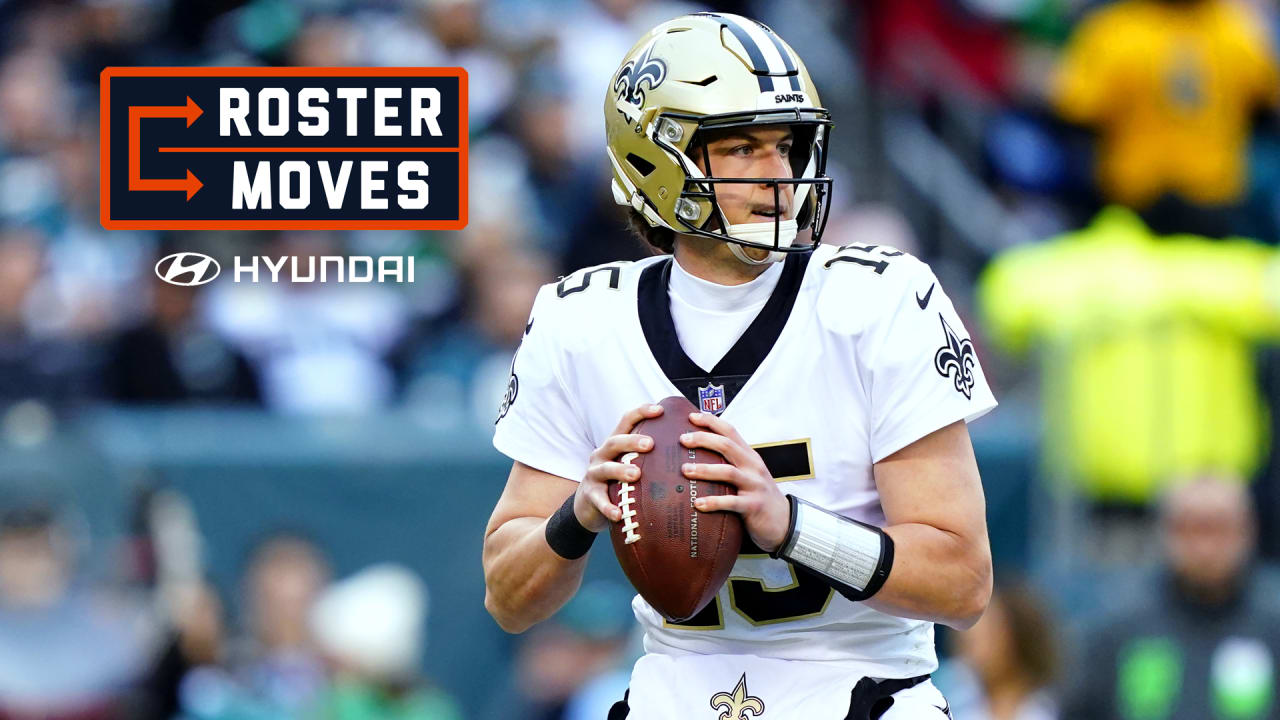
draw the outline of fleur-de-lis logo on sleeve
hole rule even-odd
[[[976,362],[976,356],[972,342],[967,338],[960,338],[948,324],[940,312],[940,319],[946,338],[946,344],[935,353],[934,366],[939,374],[953,380],[955,389],[963,394],[970,399],[975,381],[973,370]]]
[[[665,79],[667,72],[666,64],[660,59],[652,57],[652,51],[657,41],[655,37],[641,52],[637,57],[627,62],[619,71],[612,88],[617,95],[615,106],[632,123],[638,121],[646,98],[646,90],[641,86],[646,86],[650,91],[660,86]]]
[[[762,716],[765,709],[764,702],[759,698],[748,694],[744,673],[732,693],[722,692],[713,695],[710,701],[712,709],[723,710],[717,720],[748,720]]]

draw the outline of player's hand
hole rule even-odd
[[[615,481],[637,482],[640,476],[640,468],[618,461],[620,457],[629,452],[643,453],[653,449],[653,440],[649,436],[630,433],[641,420],[657,417],[663,413],[663,408],[656,404],[646,404],[624,414],[612,434],[591,454],[587,471],[575,493],[574,510],[577,519],[587,530],[598,532],[607,527],[609,522],[618,522],[621,518],[621,509],[609,500],[608,483]]]
[[[695,508],[703,512],[730,511],[739,513],[753,542],[767,552],[775,551],[785,538],[790,520],[790,504],[777,485],[759,454],[747,444],[731,424],[712,414],[696,412],[689,414],[692,424],[704,429],[682,435],[680,443],[689,448],[699,447],[714,451],[723,456],[728,463],[684,463],[682,470],[684,475],[692,479],[721,481],[737,487],[737,495],[701,496],[695,502]]]

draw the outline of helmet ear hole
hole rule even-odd
[[[626,157],[627,162],[643,177],[650,175],[656,168],[654,164],[633,153],[629,153]]]

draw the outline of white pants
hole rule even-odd
[[[629,692],[627,720],[807,720],[845,720],[849,712],[851,693],[860,676],[839,664],[790,661],[739,655],[699,655],[675,656],[647,654],[633,668]],[[927,681],[894,694],[892,707],[878,720],[947,720],[946,701],[938,689]]]
[[[893,695],[894,704],[879,720],[914,720],[918,719],[937,720],[948,720],[950,716],[946,710],[949,706],[942,694],[930,681],[927,680],[919,685],[898,692]]]

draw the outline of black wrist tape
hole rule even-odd
[[[571,494],[549,519],[546,525],[545,536],[547,543],[555,553],[566,559],[572,560],[580,558],[588,552],[597,534],[586,529],[578,520],[574,511],[574,501],[575,495]]]

